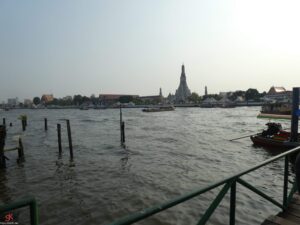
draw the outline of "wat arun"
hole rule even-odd
[[[178,89],[176,90],[175,97],[175,102],[178,103],[184,103],[188,102],[188,98],[191,94],[191,92],[187,85],[186,79],[185,68],[183,64],[182,66],[181,75],[180,79],[180,83]]]

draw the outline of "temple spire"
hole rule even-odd
[[[188,97],[192,94],[191,93],[187,85],[186,79],[185,68],[184,64],[182,64],[180,80],[180,83],[178,89],[176,90],[175,97],[176,100],[175,101],[179,103],[184,103],[188,101]]]

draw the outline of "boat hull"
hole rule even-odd
[[[284,149],[291,149],[300,145],[299,142],[289,142],[287,139],[283,138],[278,138],[276,139],[268,137],[264,137],[260,135],[255,135],[250,137],[252,141],[255,145],[267,147],[271,148]]]

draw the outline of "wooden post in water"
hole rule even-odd
[[[22,117],[21,121],[22,125],[22,130],[25,131],[26,129],[25,121]]]
[[[125,142],[125,122],[122,121],[121,124],[121,144],[124,144]]]
[[[69,143],[70,155],[70,159],[73,160],[73,151],[72,140],[71,133],[70,122],[71,121],[67,120],[67,125],[68,139]]]
[[[47,122],[47,118],[44,118],[44,128],[46,132],[48,129]]]
[[[57,128],[58,142],[59,154],[62,154],[62,150],[61,139],[61,125],[59,124],[57,124]]]
[[[4,127],[6,124],[6,120],[7,119],[3,118],[3,123]]]
[[[19,142],[18,153],[18,162],[24,161],[25,157],[24,154],[24,150],[22,140],[23,139],[19,138]]]
[[[0,128],[0,167],[1,169],[6,168],[6,159],[4,153],[4,147],[5,143],[6,131],[5,126],[1,125]]]
[[[122,124],[123,120],[122,119],[122,108],[120,104],[120,136],[121,144],[123,144],[123,139]]]
[[[13,125],[11,121],[9,125],[11,128]]]

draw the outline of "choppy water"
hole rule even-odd
[[[14,126],[8,128],[7,147],[16,145],[16,136],[21,134],[24,143],[26,162],[20,165],[16,164],[17,152],[11,152],[6,154],[10,159],[5,173],[0,172],[0,203],[6,203],[28,195],[34,195],[38,202],[40,213],[40,221],[42,225],[106,224],[129,213],[163,202],[196,189],[202,188],[214,182],[252,166],[273,156],[276,153],[253,147],[248,137],[231,143],[228,139],[258,132],[264,127],[266,120],[257,119],[258,107],[229,109],[177,108],[174,112],[144,113],[139,109],[123,109],[123,118],[126,124],[126,150],[120,146],[119,111],[115,109],[82,111],[73,109],[67,110],[22,110],[0,111],[0,118],[5,117],[7,124],[12,122]],[[196,224],[220,189],[219,188],[136,224],[156,225],[167,224]],[[269,215],[276,213],[280,210],[238,184],[237,189],[237,224],[259,224]],[[245,180],[281,201],[283,181],[283,161],[279,161],[248,175],[244,176]],[[228,224],[229,216],[229,195],[227,195],[208,224]],[[62,119],[70,119],[74,150],[74,166],[69,160],[65,121]],[[58,157],[56,123],[62,123],[63,143],[63,158]],[[28,118],[28,126],[26,132],[21,132],[21,123],[18,119],[19,114],[26,114]],[[27,224],[29,218],[26,210],[19,210],[17,214],[19,223]],[[48,131],[44,132],[43,117],[48,117]],[[290,124],[283,122],[285,128]]]

